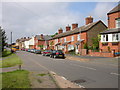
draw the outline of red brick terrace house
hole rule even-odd
[[[100,49],[104,52],[108,52],[109,51],[110,52],[114,50],[116,51],[114,52],[120,52],[120,4],[118,5],[109,12],[107,13],[108,17],[108,30],[106,30],[103,32],[101,32],[101,36]]]
[[[107,29],[107,26],[100,20],[96,22],[93,22],[93,18],[91,16],[89,17],[88,17],[84,20],[87,22],[85,22],[86,24],[80,27],[79,28],[77,23],[73,24],[72,25],[72,29],[70,26],[66,26],[66,30],[64,33],[63,30],[60,28],[58,31],[58,35],[57,35],[53,37],[54,41],[54,47],[55,45],[54,49],[58,49],[62,50],[66,53],[71,50],[75,50],[75,52],[80,54],[81,52],[81,48],[82,50],[85,43],[89,46],[92,46],[92,38],[93,38],[97,37],[99,33]]]
[[[34,41],[35,45],[34,43],[35,47],[34,49],[49,49],[49,39],[53,39],[52,38],[50,35],[46,35],[40,34],[42,35],[37,35],[34,37],[35,43]]]

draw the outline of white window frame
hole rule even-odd
[[[119,40],[119,37],[117,32],[116,34],[112,34],[112,41],[115,42]],[[118,39],[117,40],[117,38],[118,38]]]
[[[120,28],[120,18],[118,19],[116,19],[116,28]]]
[[[71,41],[74,41],[74,36],[71,36]]]
[[[66,42],[66,36],[64,39],[64,42]]]
[[[77,37],[78,42],[81,38],[79,37],[82,35],[78,34]]]

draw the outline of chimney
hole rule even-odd
[[[41,33],[40,38],[43,39],[43,34],[42,35]]]
[[[61,27],[58,31],[58,34],[63,33],[63,31]]]
[[[71,27],[69,25],[67,26],[66,27],[66,31],[70,31]]]
[[[26,39],[26,37],[23,38]]]
[[[93,23],[93,18],[94,17],[90,16],[86,18],[85,17],[86,23],[86,25],[90,23]]]
[[[76,23],[72,24],[72,30],[78,27],[78,25],[79,24]]]

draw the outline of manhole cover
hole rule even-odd
[[[83,79],[78,79],[80,80],[75,80],[71,82],[78,83],[83,83],[87,81]]]

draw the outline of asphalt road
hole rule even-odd
[[[118,66],[117,62],[114,62],[113,60],[113,64],[108,62],[104,62],[102,59],[102,62],[97,62],[97,60],[93,61],[86,62],[78,61],[63,59],[54,59],[44,56],[37,54],[37,55],[32,53],[21,51],[20,51],[16,53],[20,56],[24,63],[22,66],[22,68],[32,71],[42,71],[47,70],[52,71],[56,73],[61,76],[62,76],[71,81],[75,81],[75,80],[79,81],[76,83],[79,84],[85,87],[86,88],[118,88],[118,75],[119,77],[118,70]],[[108,58],[109,60],[111,59],[109,58]],[[107,59],[106,57],[105,59]],[[114,60],[116,60],[115,58]],[[79,82],[80,80],[80,84]]]

